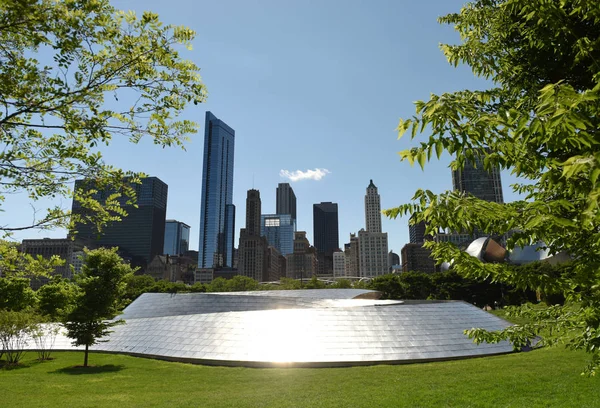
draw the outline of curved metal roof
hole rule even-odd
[[[130,305],[121,317],[126,319],[126,324],[115,327],[108,342],[93,346],[94,350],[121,353],[195,363],[252,366],[342,366],[383,363],[396,363],[450,359],[507,353],[514,349],[508,342],[476,345],[463,334],[463,330],[475,327],[497,330],[507,327],[509,323],[470,304],[460,301],[386,301],[370,299],[354,299],[362,294],[354,290],[301,290],[297,291],[173,294],[144,294]],[[64,348],[63,338],[57,342],[57,348]]]

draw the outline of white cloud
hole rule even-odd
[[[279,173],[281,177],[288,179],[293,182],[304,180],[321,180],[326,175],[330,173],[330,171],[326,169],[322,168],[317,168],[313,170],[309,169],[305,171],[298,170],[292,171],[282,169]]]

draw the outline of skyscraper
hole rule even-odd
[[[381,275],[387,273],[388,269],[387,261],[388,251],[388,238],[386,233],[381,233],[381,219],[380,198],[377,188],[370,179],[370,183],[366,189],[365,202],[365,210],[366,230],[360,230],[358,234],[359,260],[359,273],[361,277],[371,277]]]
[[[333,252],[339,249],[338,207],[337,203],[327,202],[313,205],[313,223],[314,245],[317,251],[318,265],[318,270],[317,274],[321,276],[333,276]]]
[[[413,225],[409,225],[409,239],[410,243],[422,243],[425,241],[425,237],[426,225],[424,221],[422,221],[418,223]]]
[[[373,180],[371,179],[366,191],[365,200],[365,224],[367,232],[372,232],[379,233],[382,231],[381,222],[381,212],[380,197],[378,193],[377,187],[373,184]]]
[[[431,250],[427,248],[423,247],[422,243],[408,243],[410,244],[405,244],[401,251],[402,259],[402,272],[419,272],[432,273],[437,271],[434,259],[431,256]]]
[[[289,183],[279,183],[276,192],[276,214],[290,214],[295,223],[297,219],[296,214],[296,197],[294,192]]]
[[[292,253],[293,249],[294,233],[296,229],[295,222],[290,214],[263,214],[261,217],[261,236],[265,237],[270,245],[276,248],[284,256]]]
[[[247,191],[246,208],[246,234],[249,236],[260,236],[261,224],[261,206],[260,191],[253,189]]]
[[[189,246],[190,226],[182,222],[174,220],[166,220],[165,227],[165,234],[163,255],[181,255],[189,250]]]
[[[500,173],[500,169],[497,165],[489,172],[483,168],[483,157],[476,154],[474,162],[470,160],[466,160],[465,164],[463,169],[452,170],[452,175],[453,189],[471,194],[479,199],[499,203],[503,203],[503,197]]]
[[[337,203],[327,202],[322,202],[319,204],[313,204],[313,223],[314,245],[317,251],[321,253],[332,253],[339,248],[338,208]]]
[[[317,267],[318,263],[315,248],[311,246],[306,236],[306,232],[302,231],[298,231],[294,233],[294,251],[286,256],[286,277],[294,279],[309,279],[317,274]]]
[[[261,205],[260,194],[258,190],[252,189],[247,191],[246,208],[246,226],[240,232],[238,251],[238,270],[240,275],[246,276],[259,281],[269,281],[269,254],[268,243],[265,237],[260,235]]]
[[[132,265],[145,267],[157,255],[162,254],[164,247],[164,241],[168,186],[156,177],[148,177],[141,179],[142,183],[132,185],[136,192],[137,200],[137,208],[126,204],[126,197],[121,197],[119,201],[123,208],[127,211],[128,215],[119,222],[114,222],[106,226],[99,235],[92,224],[81,224],[76,226],[77,237],[91,239],[97,246],[118,247],[126,257],[131,257]],[[95,189],[93,180],[86,179],[75,181],[75,190],[82,189]],[[101,202],[113,192],[109,191],[98,191],[93,197]],[[72,209],[73,213],[80,214],[85,210],[74,199]]]
[[[232,203],[233,197],[233,180],[235,131],[225,123],[211,113],[206,111],[202,182],[201,208],[199,242],[199,255],[198,264],[199,268],[224,267],[233,267],[234,236],[235,226],[235,207]]]

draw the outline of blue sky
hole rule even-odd
[[[439,48],[439,43],[456,43],[460,39],[451,27],[438,25],[436,18],[460,10],[463,0],[406,1],[402,0],[221,0],[217,1],[189,0],[114,1],[119,9],[157,12],[163,22],[189,26],[197,32],[193,50],[181,54],[198,65],[208,90],[208,103],[188,108],[184,117],[200,122],[201,128],[183,151],[176,148],[162,149],[145,140],[137,146],[118,141],[104,151],[106,160],[115,165],[159,177],[170,186],[167,216],[191,225],[191,249],[197,249],[201,189],[204,112],[209,110],[236,130],[234,203],[237,207],[236,231],[245,224],[245,192],[254,186],[261,192],[263,213],[275,212],[275,189],[278,183],[287,181],[279,175],[281,170],[327,169],[329,173],[319,180],[304,180],[291,183],[298,201],[298,229],[307,231],[312,243],[312,204],[324,201],[338,202],[340,246],[349,240],[349,233],[364,227],[364,194],[371,178],[378,187],[383,209],[409,202],[416,189],[425,188],[437,193],[452,188],[448,156],[428,164],[424,171],[399,160],[397,152],[417,143],[408,139],[397,140],[396,127],[399,119],[414,115],[414,101],[428,98],[430,94],[486,87],[484,80],[475,78],[467,66],[455,68],[448,64]],[[394,220],[383,219],[383,230],[389,234],[389,247],[398,253],[408,239],[407,218]],[[8,197],[5,208],[15,224],[29,222],[33,213],[23,197]],[[60,237],[66,235],[63,230],[19,233],[16,238]],[[509,186],[514,181],[503,172],[504,197],[507,202],[515,198]],[[64,199],[61,204],[68,207],[70,203]]]

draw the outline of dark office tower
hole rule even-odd
[[[467,160],[463,169],[453,170],[452,175],[453,189],[471,194],[480,199],[499,203],[503,203],[503,197],[500,173],[500,168],[495,166],[490,173],[483,168],[483,156],[477,155],[474,162]]]
[[[261,205],[260,194],[258,190],[251,189],[247,191],[246,208],[246,227],[240,230],[240,234],[238,250],[238,271],[240,275],[247,276],[261,282],[270,280],[269,265],[269,246],[266,238],[260,235]],[[277,250],[277,257],[280,255]]]
[[[235,207],[232,203],[233,195],[233,176],[235,131],[216,117],[210,112],[206,112],[203,164],[200,229],[199,238],[199,255],[198,266],[202,268],[223,267],[233,267],[233,262],[235,215]]]
[[[182,222],[174,220],[166,220],[165,227],[165,235],[163,255],[181,255],[189,250],[189,244],[190,226]]]
[[[99,246],[111,247],[118,246],[123,256],[131,258],[132,264],[144,267],[157,255],[162,254],[164,246],[165,223],[168,191],[168,186],[156,177],[146,177],[141,180],[142,184],[132,184],[137,196],[137,208],[126,204],[126,198],[122,197],[119,201],[128,214],[119,222],[115,222],[106,226],[99,236],[92,223],[76,225],[77,237],[91,239]],[[76,180],[75,185],[75,190],[82,189],[94,189],[94,180]],[[101,202],[113,192],[110,191],[100,191],[93,196]],[[83,210],[77,201],[73,201],[72,212],[80,215]]]
[[[246,210],[246,234],[249,236],[260,236],[261,228],[261,206],[260,191],[253,189],[247,191]]]
[[[313,224],[314,244],[317,251],[318,265],[318,275],[323,276],[333,276],[333,252],[339,248],[338,221],[338,208],[337,203],[323,202],[322,203],[313,205]]]
[[[294,192],[289,183],[279,183],[276,192],[276,214],[280,215],[283,214],[291,214],[293,222],[297,220],[296,213],[296,197]]]
[[[425,235],[426,225],[424,221],[422,221],[414,225],[409,225],[409,239],[410,243],[423,243],[425,240]]]
[[[323,203],[313,205],[313,221],[314,245],[318,252],[325,253],[332,253],[339,248],[338,223],[338,207],[337,203],[327,202],[321,202]]]

